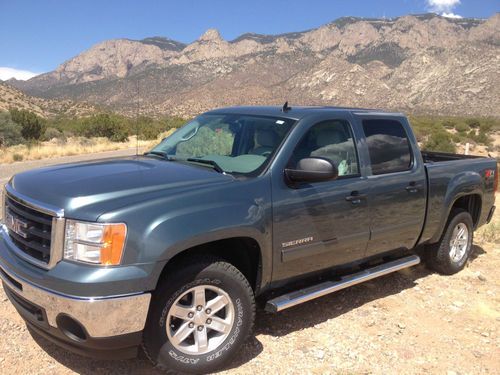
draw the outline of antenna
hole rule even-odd
[[[288,106],[288,101],[286,101],[282,108],[282,112],[286,112],[292,109],[292,108]]]
[[[139,112],[140,108],[139,99],[139,78],[137,78],[136,83],[136,156],[138,156],[139,152]]]

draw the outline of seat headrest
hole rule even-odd
[[[328,145],[337,144],[347,141],[346,140],[345,134],[340,130],[336,129],[324,129],[319,132],[319,133],[317,137],[317,146],[319,147],[323,147]]]
[[[274,131],[265,129],[260,129],[256,131],[256,142],[262,147],[272,147],[276,146],[278,139],[277,135]]]

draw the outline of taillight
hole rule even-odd
[[[499,168],[497,163],[494,179],[495,177],[494,184],[494,192],[496,193],[498,190],[499,172]]]

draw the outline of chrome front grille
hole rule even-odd
[[[28,198],[16,193],[11,186],[6,185],[4,195],[4,203],[3,218],[4,224],[7,230],[8,237],[16,254],[27,261],[43,268],[51,268],[62,259],[64,232],[64,227],[65,223],[62,210],[56,210],[33,201]]]
[[[45,264],[49,264],[51,253],[52,220],[51,216],[27,207],[23,205],[7,195],[5,201],[5,223],[7,227],[10,238],[16,247],[28,255]]]

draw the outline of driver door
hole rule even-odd
[[[292,186],[285,181],[278,183],[273,182],[273,235],[274,265],[273,280],[277,281],[347,263],[363,258],[369,237],[369,219],[367,202],[365,198],[368,193],[367,181],[361,177],[358,157],[352,128],[347,120],[329,120],[320,122],[312,126],[305,133],[290,156],[288,167],[293,169],[295,165],[300,159],[308,157],[322,157],[333,161],[339,171],[339,177],[335,180],[313,183],[303,183]]]

